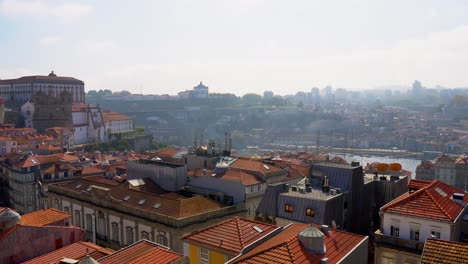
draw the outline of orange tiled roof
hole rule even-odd
[[[244,247],[257,240],[269,234],[279,227],[277,226],[236,217],[199,231],[188,235],[183,238],[184,241],[191,243],[202,245],[204,247],[208,247],[216,251],[226,253],[233,256],[238,255]],[[263,232],[259,232],[254,229],[254,225],[263,230]]]
[[[98,168],[92,167],[84,167],[82,171],[82,175],[100,174],[104,174],[105,172],[105,171]]]
[[[175,155],[180,151],[177,150],[172,148],[168,148],[168,149],[163,150],[155,153],[156,156],[162,156],[171,157]]]
[[[246,186],[254,185],[258,184],[263,183],[263,181],[258,179],[256,176],[246,171],[234,170],[230,169],[232,170],[228,170],[224,173],[216,177],[228,180],[235,181],[239,182]]]
[[[110,113],[102,112],[103,121],[105,122],[116,121],[130,120],[132,119],[128,116],[118,113],[114,112]]]
[[[418,190],[425,187],[433,182],[428,180],[411,179],[409,183],[408,184],[408,189],[413,190]]]
[[[133,244],[98,260],[99,264],[112,264],[116,263],[123,264],[131,264],[156,263],[161,264],[170,263],[174,261],[184,257],[183,255],[173,252],[168,249],[157,244],[146,240],[141,240]]]
[[[255,161],[242,159],[237,159],[237,160],[230,164],[229,167],[231,168],[249,171],[258,172],[264,175],[275,172],[277,172],[281,171],[281,169],[275,166],[270,164],[266,164],[259,161]]]
[[[440,263],[451,264],[468,263],[468,243],[462,243],[429,238],[425,243],[421,258],[421,264],[438,264]]]
[[[79,260],[83,258],[88,255],[95,259],[99,259],[104,257],[112,253],[114,251],[107,249],[103,248],[95,244],[87,242],[77,242],[61,248],[46,254],[32,259],[22,263],[27,264],[41,264],[46,263],[55,264],[59,264],[64,257]]]
[[[44,226],[52,224],[70,218],[71,216],[70,214],[53,208],[47,208],[49,209],[44,209],[30,213],[22,215],[21,218],[23,225],[38,226]]]
[[[416,191],[404,194],[380,209],[384,212],[386,212],[419,217],[426,218],[438,221],[453,222],[462,211],[465,208],[452,200],[453,193],[464,193],[463,191],[438,180],[436,180]],[[468,203],[468,195],[465,195],[464,199],[465,203]]]
[[[355,247],[366,240],[365,236],[354,234],[332,229],[329,230],[329,235],[324,235],[324,243],[326,247],[326,254],[320,254],[312,253],[303,247],[298,238],[298,234],[310,225],[295,223],[286,227],[279,233],[257,246],[234,262],[232,263],[280,263],[319,263],[322,258],[328,258],[330,264],[338,263],[349,253],[353,251]]]

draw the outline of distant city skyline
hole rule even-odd
[[[47,75],[52,69],[60,76],[72,76],[84,81],[86,90],[110,89],[114,91],[128,90],[133,93],[154,94],[173,94],[194,87],[201,81],[209,87],[211,93],[233,93],[240,95],[251,92],[262,94],[266,89],[282,95],[309,90],[313,87],[323,88],[328,85],[354,90],[390,86],[411,86],[414,80],[421,80],[425,87],[443,86],[451,88],[468,86],[468,3],[461,1],[399,1],[383,2],[366,0],[346,1],[298,1],[286,4],[282,1],[247,0],[231,1],[140,1],[136,4],[129,1],[0,0],[0,79],[15,78],[26,75]]]

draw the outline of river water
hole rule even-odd
[[[380,163],[399,163],[401,164],[403,169],[412,172],[412,178],[415,178],[415,172],[416,168],[421,162],[421,160],[415,159],[403,158],[375,156],[361,156],[349,154],[331,154],[333,155],[337,155],[342,157],[349,162],[354,161],[358,161],[364,168],[367,163],[379,162]]]

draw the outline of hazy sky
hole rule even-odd
[[[209,0],[124,1],[110,0],[61,1],[57,0],[0,0],[0,78],[4,79],[33,74],[42,75],[54,70],[58,75],[72,76],[84,80],[86,89],[128,90],[137,94],[142,88],[143,93],[174,94],[181,90],[190,89],[201,81],[210,87],[210,92],[232,92],[238,94],[271,90],[280,95],[327,85],[357,89],[389,85],[409,85],[417,78],[427,86],[443,85],[449,87],[468,86],[468,1],[411,1],[345,0],[341,1]]]

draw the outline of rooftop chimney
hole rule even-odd
[[[453,201],[462,206],[465,206],[464,199],[464,195],[466,194],[460,193],[453,193],[452,197]]]
[[[323,225],[321,226],[322,232],[326,235],[330,234],[329,233],[329,226],[327,225]]]

